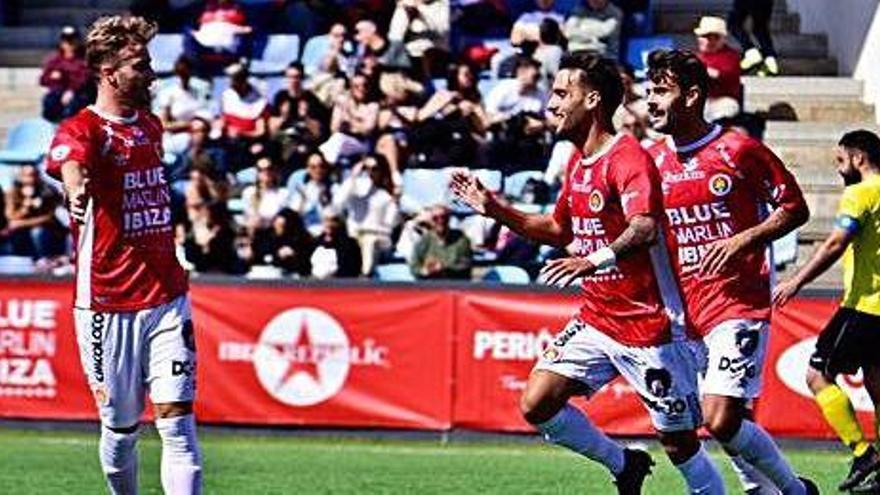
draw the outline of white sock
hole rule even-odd
[[[741,484],[744,491],[752,490],[757,488],[761,489],[760,493],[765,494],[774,494],[778,493],[775,484],[749,463],[739,454],[734,455],[729,453],[732,469],[737,476]]]
[[[701,446],[697,453],[683,463],[676,466],[683,476],[692,495],[724,495],[725,490],[722,478],[716,467],[702,446]]]
[[[161,472],[161,481],[165,495],[195,495],[201,493],[201,458],[197,442],[195,421],[193,413],[188,415],[156,419],[155,424],[162,441]]]
[[[137,475],[138,471],[136,444],[138,437],[137,429],[129,433],[122,433],[111,430],[105,426],[102,426],[99,444],[99,458],[111,495],[134,495],[138,493]]]
[[[725,446],[733,451],[738,453],[747,461],[769,478],[784,495],[802,495],[806,493],[804,485],[797,477],[769,435],[756,423],[747,420],[742,422],[740,429]]]
[[[570,404],[566,404],[553,418],[536,426],[547,441],[563,446],[604,465],[616,476],[624,470],[624,449],[616,442],[595,427],[581,411]]]

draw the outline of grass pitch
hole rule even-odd
[[[345,439],[247,435],[204,430],[200,435],[204,453],[205,494],[505,494],[612,494],[616,492],[603,468],[556,447],[526,443],[493,443],[418,441]],[[106,493],[97,458],[97,434],[86,432],[18,430],[0,429],[0,494],[85,494]],[[842,449],[834,451],[785,449],[799,472],[813,478],[824,493],[836,493],[835,485],[846,474],[848,459]],[[140,445],[140,483],[142,494],[160,494],[159,471],[160,443],[153,431],[142,434]],[[645,494],[672,495],[685,493],[684,485],[668,460],[651,444],[657,465],[644,490]],[[741,493],[727,462],[715,449],[712,456],[723,468],[729,494]]]

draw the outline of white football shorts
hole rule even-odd
[[[673,342],[657,346],[637,347],[622,344],[576,318],[571,320],[544,351],[535,366],[535,370],[546,370],[586,384],[589,397],[618,376],[622,376],[635,389],[648,411],[655,429],[662,432],[671,432],[695,429],[701,425],[702,419],[697,390],[697,361],[687,342]]]
[[[138,424],[144,408],[145,396],[148,392],[153,403],[190,402],[195,398],[196,354],[190,303],[188,295],[182,295],[171,301],[153,308],[131,312],[100,312],[83,309],[74,309],[74,317],[81,362],[97,405],[102,423],[112,428],[125,428]]]
[[[700,386],[700,393],[745,399],[755,399],[760,393],[762,382],[762,372],[769,339],[769,324],[767,320],[736,319],[725,321],[713,328],[704,338],[702,344],[695,344],[694,349],[700,364],[701,381]]]

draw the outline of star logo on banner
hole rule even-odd
[[[273,344],[274,348],[288,364],[287,368],[276,385],[276,391],[282,388],[299,373],[305,373],[317,383],[320,383],[320,377],[317,363],[315,362],[313,354],[313,346],[307,319],[303,317],[299,331],[291,344],[283,343],[277,343]]]

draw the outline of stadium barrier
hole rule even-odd
[[[443,430],[454,428],[516,432],[533,431],[519,416],[517,401],[534,360],[577,307],[576,293],[465,284],[247,283],[199,279],[191,289],[198,350],[197,413],[203,423],[349,428],[389,428]],[[4,278],[0,280],[0,417],[52,420],[96,420],[95,409],[81,367],[72,329],[71,282],[30,278]],[[807,360],[819,330],[837,305],[833,294],[815,295],[795,300],[775,316],[765,373],[764,396],[757,405],[757,419],[776,435],[804,438],[833,438],[803,383]],[[649,419],[632,388],[618,380],[601,390],[588,405],[579,402],[601,428],[620,435],[650,435]],[[870,402],[857,377],[844,377],[842,384],[851,392],[866,428],[872,421]]]

